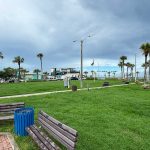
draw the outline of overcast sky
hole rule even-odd
[[[98,65],[104,69],[112,66],[115,70],[121,55],[126,55],[129,62],[134,63],[134,54],[137,53],[138,67],[140,69],[140,64],[144,62],[144,58],[139,49],[141,43],[149,41],[150,37],[150,21],[149,17],[150,11],[150,0],[108,0],[110,1],[102,0],[0,0],[0,50],[4,55],[4,59],[0,61],[0,68],[11,66],[13,67],[17,67],[17,65],[12,63],[13,58],[19,55],[25,59],[25,60],[22,66],[30,70],[37,68],[40,68],[40,62],[36,55],[40,52],[44,53],[43,64],[43,68],[48,71],[53,67],[80,67],[80,42],[73,43],[72,40],[76,40],[80,41],[83,37],[85,39],[83,47],[84,59],[84,66],[89,67],[93,59],[95,59],[95,65]],[[92,38],[86,38],[90,34],[92,34]]]

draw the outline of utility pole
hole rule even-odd
[[[80,43],[81,41],[81,63],[80,76],[80,87],[83,88],[83,79],[82,81],[83,73],[83,42],[85,41],[81,40]]]
[[[90,35],[84,38],[85,39],[80,40],[81,50],[80,49],[81,53],[80,51],[81,55],[81,59],[80,57],[81,61],[80,59],[81,64],[80,69],[80,87],[83,88],[83,46],[84,40],[88,37],[89,38],[92,36]],[[78,40],[74,40],[76,41],[72,41],[74,42],[78,42]]]
[[[135,83],[137,79],[136,68],[136,52],[135,54]]]

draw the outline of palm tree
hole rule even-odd
[[[128,79],[128,70],[131,66],[131,65],[128,61],[125,65],[127,68],[127,73],[126,77],[127,75],[127,81]]]
[[[123,67],[123,80],[125,78],[124,69],[125,64],[125,60],[127,60],[127,56],[121,56],[120,59],[122,63]]]
[[[107,71],[101,71],[105,73],[104,74],[105,80],[107,76],[107,73],[106,75]]]
[[[48,72],[43,72],[44,79],[47,79],[49,74]]]
[[[20,71],[21,67],[21,63],[25,62],[24,61],[24,58],[22,58],[19,56],[18,56],[14,58],[13,63],[17,63],[19,68],[18,69],[19,73],[18,78],[19,80],[21,78]]]
[[[107,73],[109,78],[110,78],[110,76],[111,72],[109,70]]]
[[[23,74],[23,77],[25,81],[26,72],[27,74],[29,71],[23,68],[20,68],[20,73]]]
[[[123,62],[120,61],[118,65],[121,69],[121,76],[123,79]]]
[[[116,72],[118,71],[112,71],[112,72],[114,76],[115,79],[116,77]]]
[[[130,65],[131,71],[132,81],[133,79],[133,70],[135,66],[136,65],[132,64]]]
[[[86,70],[84,73],[87,78],[87,76],[88,72]]]
[[[3,59],[4,57],[1,51],[0,53],[0,59]]]
[[[149,65],[148,63],[149,67],[149,83],[150,81],[150,43],[146,43],[147,48],[149,56],[149,62],[148,60]]]
[[[137,71],[136,73],[137,75],[137,80],[140,72],[138,71]]]
[[[37,81],[39,78],[38,79],[39,76],[39,72],[42,72],[38,69],[36,69],[32,72],[36,73],[37,77]]]
[[[140,66],[144,68],[144,73],[146,69],[146,74],[144,74],[145,78],[147,77],[147,73],[148,63],[144,64],[146,63],[144,63]]]
[[[92,72],[92,79],[94,76],[94,71],[92,69],[91,74]]]
[[[148,49],[149,51],[149,45],[147,43],[143,43],[145,44],[142,44],[140,48],[142,52],[145,57],[145,65],[147,63],[147,58],[149,53]],[[144,84],[145,84],[147,80],[146,79],[146,73],[147,65],[144,66]]]
[[[37,56],[39,59],[40,57],[41,68],[41,72],[43,72],[42,59],[44,55],[42,53],[38,53]]]

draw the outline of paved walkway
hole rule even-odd
[[[0,150],[13,150],[13,148],[7,136],[5,135],[0,135]]]
[[[14,98],[27,97],[33,96],[46,95],[50,94],[59,93],[71,92],[73,90],[62,90],[60,91],[43,92],[39,93],[28,94],[16,95],[10,96],[6,96],[0,97],[0,99]],[[115,85],[103,87],[99,87],[87,88],[78,89],[78,91],[82,91],[90,89],[89,90],[99,89],[108,88],[115,87],[124,86],[128,86],[128,84],[121,84],[119,85]],[[129,83],[132,84],[136,84],[134,83]]]

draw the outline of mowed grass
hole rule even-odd
[[[46,82],[34,82],[18,83],[0,84],[0,97],[2,96],[6,96],[22,94],[27,94],[31,93],[44,92],[60,90],[67,90],[67,88],[64,88],[64,84],[63,81],[48,81]],[[102,85],[104,81],[102,80],[98,80],[94,82],[93,80],[84,80],[83,83],[84,87],[95,87],[100,86]],[[108,80],[110,79],[106,80],[109,81],[111,85],[116,84],[121,84],[122,82],[118,80]],[[71,85],[77,85],[78,88],[80,88],[80,82],[79,80],[77,81],[71,81]]]
[[[30,106],[34,107],[35,111],[35,118],[37,121],[37,115],[39,110],[41,109],[62,122],[74,128],[79,132],[79,136],[77,144],[77,150],[150,150],[150,91],[142,89],[139,85],[130,85],[123,87],[116,87],[96,90],[84,91],[73,92],[54,94],[43,96],[36,96],[27,98],[22,98],[8,99],[0,100],[1,103],[14,102],[25,102],[26,106]],[[32,141],[30,137],[20,137],[14,136],[21,150],[38,150],[36,144]],[[9,131],[13,133],[13,124],[6,124],[1,125],[0,131]]]

